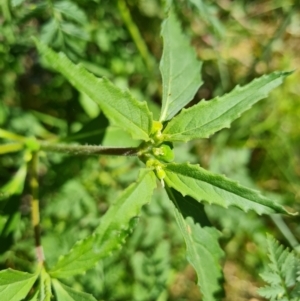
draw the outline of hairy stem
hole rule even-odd
[[[39,190],[38,177],[38,152],[33,152],[32,154],[32,158],[30,162],[30,173],[31,201],[31,215],[32,223],[34,231],[34,236],[36,252],[37,260],[39,265],[43,265],[44,261],[44,257],[43,250],[41,243],[40,219],[39,210],[39,205],[38,194]]]
[[[94,145],[80,145],[58,144],[53,144],[48,142],[40,141],[40,149],[46,151],[65,153],[71,155],[84,156],[101,155],[124,156],[137,156],[139,149],[137,148],[122,148],[106,147]]]

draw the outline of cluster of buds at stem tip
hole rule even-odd
[[[165,186],[164,183],[164,179],[166,175],[165,171],[164,171],[162,163],[155,159],[150,159],[146,162],[146,166],[149,168],[155,169],[154,170],[155,172],[157,177],[160,181],[163,188]]]
[[[161,131],[162,131],[163,127],[162,123],[158,121],[153,121],[152,126],[151,133],[151,137],[152,143],[157,144],[158,144],[164,141],[163,135]]]
[[[172,143],[164,142],[164,136],[161,131],[162,131],[163,127],[162,123],[158,121],[153,121],[152,129],[151,134],[151,140],[147,142],[142,143],[139,149],[138,155],[141,160],[145,163],[147,167],[153,169],[155,172],[157,177],[161,182],[161,183],[164,188],[164,179],[166,176],[164,169],[164,163],[168,163],[174,161],[174,154],[172,150]]]

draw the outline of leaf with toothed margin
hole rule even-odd
[[[197,104],[187,109],[183,109],[181,113],[170,121],[163,132],[165,140],[172,141],[188,141],[197,138],[206,138],[223,128],[230,127],[230,124],[253,105],[260,100],[267,97],[268,93],[282,83],[285,77],[292,73],[290,72],[275,72],[268,75],[263,76],[254,80],[250,83],[242,87],[238,86],[231,92],[221,97],[217,97],[209,101],[202,100]]]
[[[273,201],[263,196],[257,191],[244,187],[224,176],[210,172],[197,165],[192,165],[187,163],[181,164],[170,163],[164,165],[164,169],[166,176],[164,179],[167,185],[179,191],[183,196],[188,195],[199,201],[205,201],[211,204],[215,204],[226,208],[230,206],[235,206],[246,212],[252,210],[259,214],[265,214],[280,213],[291,214],[284,209],[284,208]]]
[[[160,63],[160,69],[162,76],[163,90],[162,107],[160,121],[169,120],[189,102],[191,101],[202,83],[201,74],[201,69],[202,63],[198,60],[195,52],[190,45],[190,41],[184,35],[181,30],[179,22],[176,18],[174,13],[170,11],[169,16],[164,22],[162,26],[162,35],[164,44],[163,53]]]
[[[133,227],[134,218],[138,216],[141,210],[142,206],[149,202],[156,184],[155,174],[150,170],[143,168],[137,181],[129,186],[109,209],[101,220],[100,224],[91,236],[76,243],[69,253],[59,259],[56,265],[50,270],[49,274],[54,278],[67,278],[74,275],[82,273],[91,268],[101,259],[110,255],[115,250],[121,247],[124,242],[126,237]]]
[[[127,91],[123,91],[111,83],[108,79],[102,78],[97,78],[83,67],[73,63],[62,53],[56,53],[45,45],[34,38],[36,44],[39,51],[46,60],[50,63],[52,68],[64,75],[78,91],[84,93],[99,105],[109,119],[113,121],[116,125],[122,128],[131,134],[133,138],[148,141],[152,126],[152,114],[149,110],[146,103],[138,101]]]
[[[220,261],[224,255],[224,253],[220,247],[218,241],[220,234],[216,228],[212,227],[206,215],[203,204],[200,203],[188,196],[184,197],[179,193],[176,190],[166,187],[168,195],[175,206],[175,217],[186,244],[187,250],[187,258],[194,268],[198,277],[198,285],[200,288],[202,295],[202,299],[205,301],[210,301],[221,300],[224,295],[222,284],[224,279],[220,263]]]

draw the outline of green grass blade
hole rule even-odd
[[[211,204],[215,204],[226,208],[230,206],[234,206],[239,208],[246,212],[252,210],[259,214],[284,213],[288,213],[284,208],[273,201],[263,196],[257,191],[244,187],[233,181],[221,175],[212,173],[204,169],[197,165],[192,165],[187,163],[181,164],[171,163],[173,164],[166,164],[164,170],[166,174],[165,181],[167,185],[177,190],[183,195],[188,195],[199,201],[205,201]]]
[[[254,80],[249,84],[242,87],[238,86],[231,92],[221,97],[217,97],[209,101],[202,101],[188,109],[183,109],[181,113],[170,121],[163,133],[165,134],[165,139],[171,141],[188,141],[197,138],[206,138],[223,128],[229,128],[231,122],[238,118],[244,112],[252,107],[257,102],[267,96],[269,92],[281,84],[286,76],[290,75],[290,72],[276,72],[261,77]]]
[[[194,200],[190,197],[184,197],[174,190],[167,188],[168,195],[175,205],[175,217],[185,241],[187,249],[187,260],[193,265],[198,277],[198,282],[202,295],[202,299],[205,301],[210,301],[221,300],[224,293],[222,289],[223,276],[220,264],[220,261],[224,254],[218,243],[219,233],[215,228],[208,225],[208,220],[205,213],[203,205]]]
[[[201,74],[200,72],[202,63],[197,60],[195,52],[191,46],[189,41],[183,34],[181,30],[180,25],[174,14],[171,11],[169,17],[164,22],[162,26],[162,35],[164,43],[163,53],[160,64],[160,68],[162,76],[163,88],[162,110],[161,112],[160,121],[169,120],[189,102],[192,100],[195,94],[202,83]]]
[[[133,98],[133,97],[128,91],[124,91],[115,86],[107,78],[97,78],[80,65],[75,65],[62,53],[56,53],[44,44],[35,39],[34,39],[38,49],[41,54],[45,58],[52,68],[61,73],[67,78],[78,91],[84,93],[97,103],[109,119],[113,121],[116,125],[122,128],[131,134],[134,139],[149,140],[149,135],[152,125],[152,115],[147,106],[146,102],[141,102]]]
[[[91,268],[101,259],[110,255],[112,251],[118,249],[124,242],[126,237],[133,226],[134,218],[139,215],[142,206],[149,202],[151,198],[153,190],[156,185],[156,179],[154,173],[149,170],[142,170],[138,180],[132,184],[120,195],[115,204],[111,206],[102,219],[100,224],[93,234],[93,235],[83,240],[77,242],[69,253],[59,259],[56,265],[50,270],[49,274],[55,278],[65,278],[82,273]]]

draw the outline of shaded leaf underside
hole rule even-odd
[[[164,168],[166,175],[165,182],[171,187],[179,191],[183,195],[189,195],[199,201],[205,201],[211,204],[219,205],[226,208],[230,206],[235,206],[246,212],[252,210],[259,214],[284,213],[288,213],[283,207],[263,196],[257,191],[244,187],[233,181],[221,175],[212,173],[204,169],[197,165],[192,165],[187,163],[181,164],[171,163],[173,164],[166,164]]]

